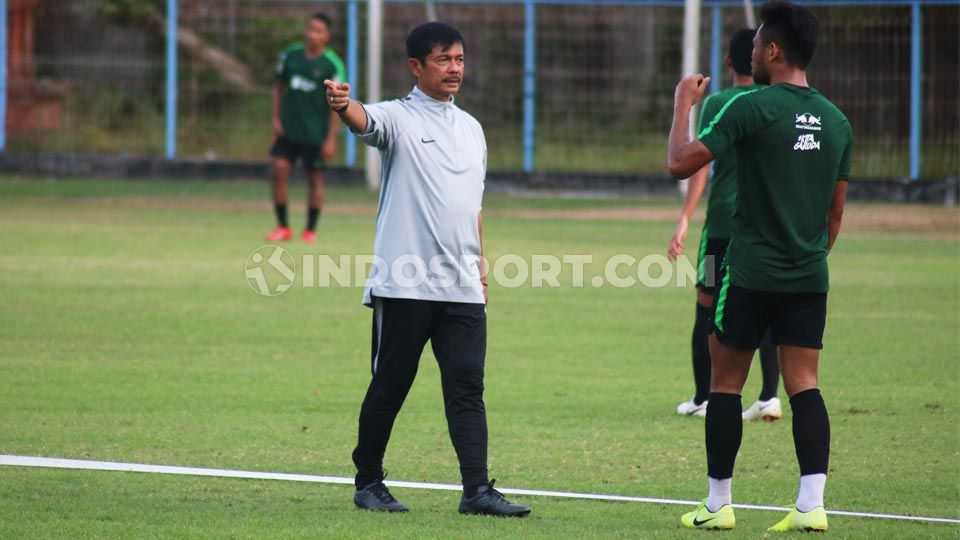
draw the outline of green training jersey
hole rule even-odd
[[[735,152],[729,152],[725,155],[716,157],[713,163],[709,182],[710,188],[704,228],[707,237],[726,240],[730,238],[733,216],[735,210],[737,181],[737,158]],[[761,88],[760,84],[759,85],[737,86],[722,90],[707,97],[701,108],[698,129],[701,133],[705,130],[709,123],[726,103],[739,94]]]
[[[699,136],[715,158],[737,153],[737,199],[732,233],[725,260],[729,282],[753,290],[784,292],[826,292],[829,287],[827,259],[827,221],[836,181],[849,179],[853,136],[851,126],[842,112],[815,89],[782,83],[739,94],[726,103]]]
[[[330,117],[330,110],[326,102],[324,80],[344,81],[346,76],[342,60],[330,48],[326,48],[324,53],[314,58],[308,58],[303,43],[297,43],[287,47],[281,52],[276,69],[277,80],[287,86],[281,102],[281,120],[285,137],[300,144],[319,145],[324,143],[328,132]]]

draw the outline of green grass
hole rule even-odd
[[[258,297],[245,284],[241,265],[272,224],[266,185],[251,183],[65,181],[4,178],[0,188],[0,453],[348,476],[359,404],[369,377],[369,311],[360,305],[361,288],[295,288],[276,298]],[[692,288],[500,288],[491,289],[486,399],[490,422],[492,475],[503,486],[693,499],[705,494],[701,421],[677,417],[672,409],[692,391],[688,347],[694,300]],[[864,231],[842,238],[831,258],[832,284],[821,381],[831,414],[834,441],[827,498],[830,508],[959,518],[960,514],[960,249],[955,228],[939,238]],[[93,537],[497,537],[692,537],[677,525],[683,507],[518,497],[536,510],[524,521],[462,518],[455,513],[456,493],[395,490],[415,511],[405,516],[368,515],[354,510],[345,486],[1,467],[0,472],[0,538]],[[592,276],[610,253],[662,253],[674,225],[669,221],[613,219],[576,220],[537,216],[534,211],[677,206],[675,201],[516,198],[492,194],[485,199],[487,254],[593,254]],[[386,463],[394,479],[456,483],[459,476],[443,418],[437,366],[427,351],[418,378],[397,423]],[[796,469],[788,413],[781,423],[747,425],[736,474],[737,501],[786,506],[795,495]],[[369,211],[337,212],[338,204],[374,208],[376,197],[362,190],[330,188],[317,246],[288,245],[292,254],[360,254],[372,248],[373,216]],[[845,538],[958,537],[960,526],[832,517],[832,535]],[[739,511],[736,537],[755,537],[780,517],[771,512]],[[754,376],[744,394],[748,402],[760,388]],[[294,206],[293,224],[301,225],[302,210]],[[878,212],[907,211],[880,205]]]

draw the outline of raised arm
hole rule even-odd
[[[688,178],[711,161],[714,157],[708,149],[698,140],[691,140],[690,127],[690,117],[692,108],[700,99],[708,87],[710,78],[698,74],[685,77],[678,83],[675,92],[675,105],[673,119],[668,144],[668,168],[672,177],[678,179]]]
[[[363,133],[367,131],[367,123],[368,119],[366,111],[360,102],[350,99],[350,86],[348,83],[325,80],[324,84],[327,88],[326,92],[328,105],[350,129],[356,133]]]

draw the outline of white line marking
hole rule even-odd
[[[353,478],[327,476],[202,468],[112,462],[6,455],[0,455],[0,465],[30,467],[87,470],[135,472],[214,477],[288,481],[353,485]],[[503,494],[609,501],[683,505],[697,505],[700,501],[615,495],[507,488],[498,488]],[[910,521],[960,524],[960,519],[834,510],[826,510],[829,515]],[[391,487],[451,491],[459,491],[463,488],[459,485],[386,480],[386,484]],[[784,512],[791,508],[746,504],[733,504],[735,508]]]

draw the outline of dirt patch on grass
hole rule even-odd
[[[843,225],[843,234],[868,235],[881,235],[955,239],[960,238],[960,209],[951,206],[852,203],[847,205]],[[504,217],[509,218],[551,220],[617,220],[647,222],[674,222],[679,215],[680,207],[679,201],[675,206],[627,206],[610,208],[544,209],[527,208],[503,210],[487,209],[484,214],[489,218]],[[105,197],[82,199],[83,203],[97,206],[145,208],[178,211],[264,212],[272,209],[268,200],[216,198],[204,196],[192,198],[135,196],[131,197]],[[324,214],[345,215],[374,215],[377,205],[369,203],[342,203],[330,202],[324,209]],[[705,213],[700,209],[694,214],[693,223],[702,222]],[[300,211],[304,206],[302,202],[293,202],[291,211]]]
[[[846,208],[843,223],[844,233],[884,234],[941,238],[960,238],[960,208],[949,206],[851,203]],[[676,208],[662,207],[631,207],[598,209],[550,210],[525,209],[489,212],[489,215],[530,219],[612,220],[643,221],[675,221],[679,214],[679,202]],[[693,222],[702,221],[704,213],[701,209],[694,214]]]
[[[77,199],[85,204],[97,206],[108,206],[114,208],[144,208],[162,210],[230,212],[257,212],[272,211],[272,204],[266,196],[262,199],[218,199],[206,196],[175,198],[163,197],[135,196],[133,197],[102,197]],[[325,214],[371,215],[376,213],[376,204],[351,203],[325,205],[323,210]],[[305,210],[305,202],[293,202],[290,206],[291,211],[298,211]]]

